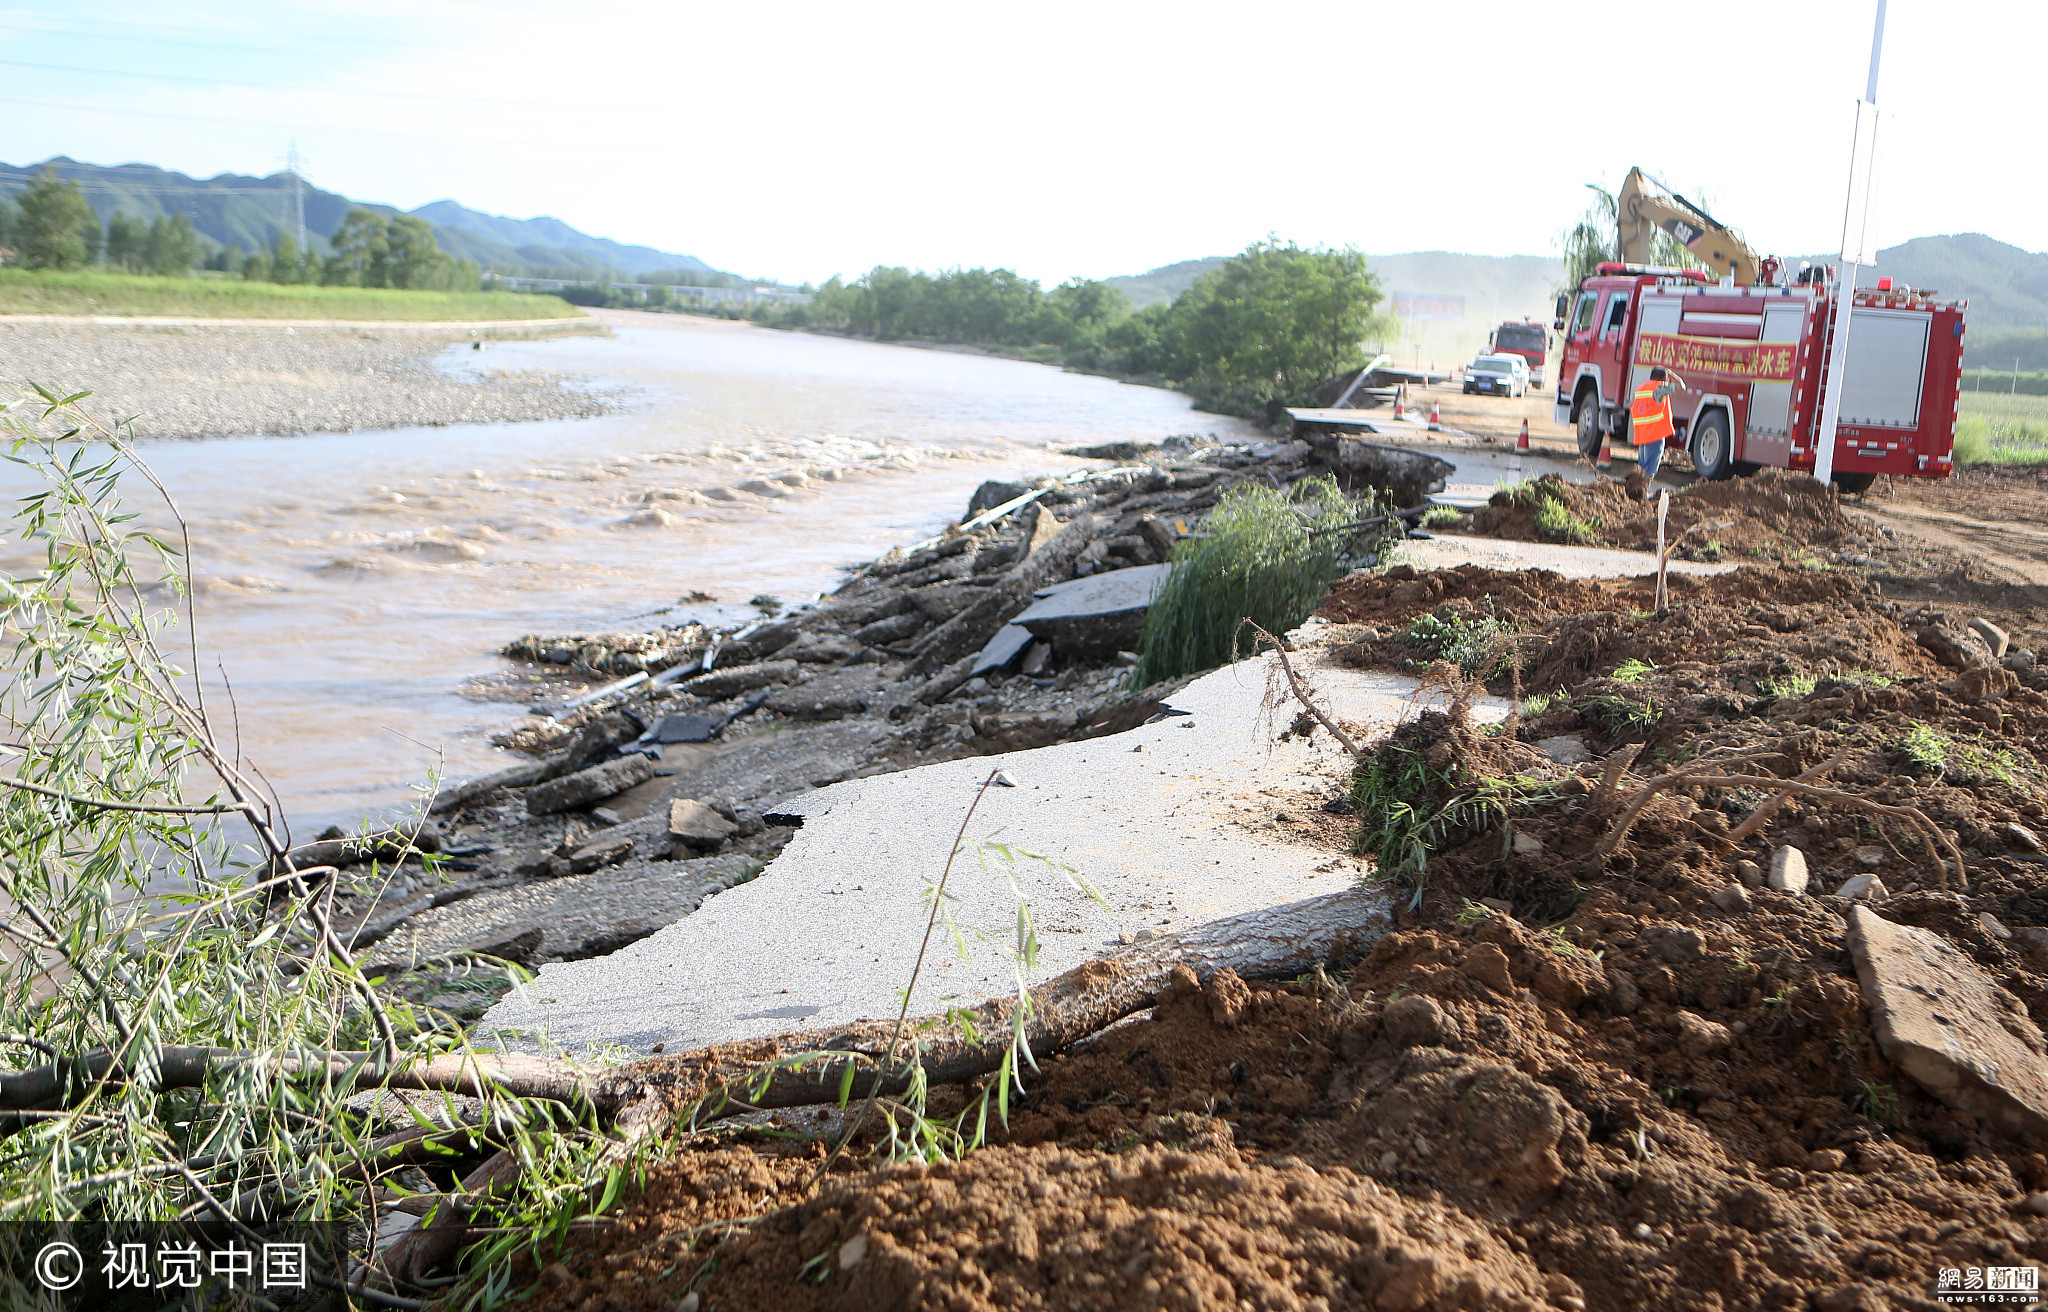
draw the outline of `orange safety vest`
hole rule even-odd
[[[1674,434],[1675,430],[1669,396],[1657,400],[1653,394],[1661,384],[1654,380],[1643,383],[1636,389],[1630,409],[1630,443],[1639,446],[1668,439]]]

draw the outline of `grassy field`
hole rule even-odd
[[[2048,396],[1965,390],[1960,395],[1960,410],[1956,433],[1955,458],[1959,464],[1996,462],[2033,463],[2048,462]]]
[[[453,292],[286,285],[226,278],[144,276],[97,271],[34,271],[0,268],[0,316],[22,314],[151,316],[223,318],[448,321],[574,318],[582,312],[556,296],[495,292]]]

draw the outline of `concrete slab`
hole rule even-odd
[[[1073,580],[1036,592],[1037,600],[1009,622],[1050,643],[1058,652],[1087,659],[1110,659],[1118,652],[1136,649],[1152,594],[1172,567],[1167,564],[1123,568]]]
[[[1655,557],[1652,553],[1449,535],[1441,535],[1430,539],[1401,542],[1393,559],[1420,569],[1441,569],[1469,563],[1500,570],[1547,569],[1569,578],[1631,578],[1655,574]],[[1733,563],[1688,562],[1674,559],[1669,566],[1671,574],[1706,575],[1729,572],[1740,566]]]
[[[990,670],[1006,666],[1027,648],[1033,639],[1029,631],[1011,622],[998,630],[977,655],[969,677],[980,675]]]
[[[1007,950],[1017,921],[1012,878],[1036,918],[1041,954],[1028,979],[1045,979],[1109,950],[1122,934],[1167,931],[1352,886],[1362,871],[1360,862],[1326,846],[1294,840],[1279,813],[1339,791],[1348,761],[1326,735],[1277,741],[1292,711],[1264,711],[1270,655],[1210,673],[1170,699],[1182,714],[1111,737],[942,764],[831,785],[768,809],[805,819],[791,844],[760,878],[710,899],[694,914],[609,957],[543,967],[533,984],[496,1005],[475,1031],[483,1041],[584,1052],[603,1045],[688,1047],[895,1014],[926,924],[925,893],[941,872],[963,815],[991,770],[1004,769],[1017,783],[983,793],[947,892],[967,947],[964,961],[947,933],[936,939],[912,1005],[913,1014],[1012,993],[1018,970]],[[1310,659],[1333,713],[1378,734],[1416,710],[1414,680],[1323,665]],[[990,840],[1045,854],[1091,882],[1108,905],[1100,905],[1056,870],[1026,859],[1013,872],[979,844]],[[1500,719],[1508,708],[1494,701],[1477,714]]]

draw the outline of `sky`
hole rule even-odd
[[[1694,9],[1605,0],[1193,3],[869,4],[422,0],[0,3],[0,160],[20,165],[60,154],[102,165],[141,161],[198,176],[275,173],[295,141],[309,182],[351,197],[410,208],[442,198],[517,219],[551,214],[591,234],[698,256],[718,268],[796,283],[890,265],[1011,267],[1045,282],[1133,273],[1182,259],[1233,252],[1264,237],[1384,253],[1426,250],[1548,255],[1589,198],[1586,183],[1613,185],[1635,164],[1695,197],[1762,251],[1802,255],[1839,249],[1854,102],[1864,92],[1875,0],[1728,0]],[[2038,58],[2048,43],[2048,3],[1890,0],[1880,89],[1879,243],[1974,230],[2031,250],[2048,250],[2048,191],[2038,167]]]

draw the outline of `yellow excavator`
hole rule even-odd
[[[1666,232],[1722,278],[1732,276],[1736,284],[1755,284],[1760,276],[1776,272],[1734,232],[1698,206],[1632,167],[1616,197],[1618,233],[1617,257],[1624,264],[1648,265],[1651,261],[1652,240],[1657,230]]]

